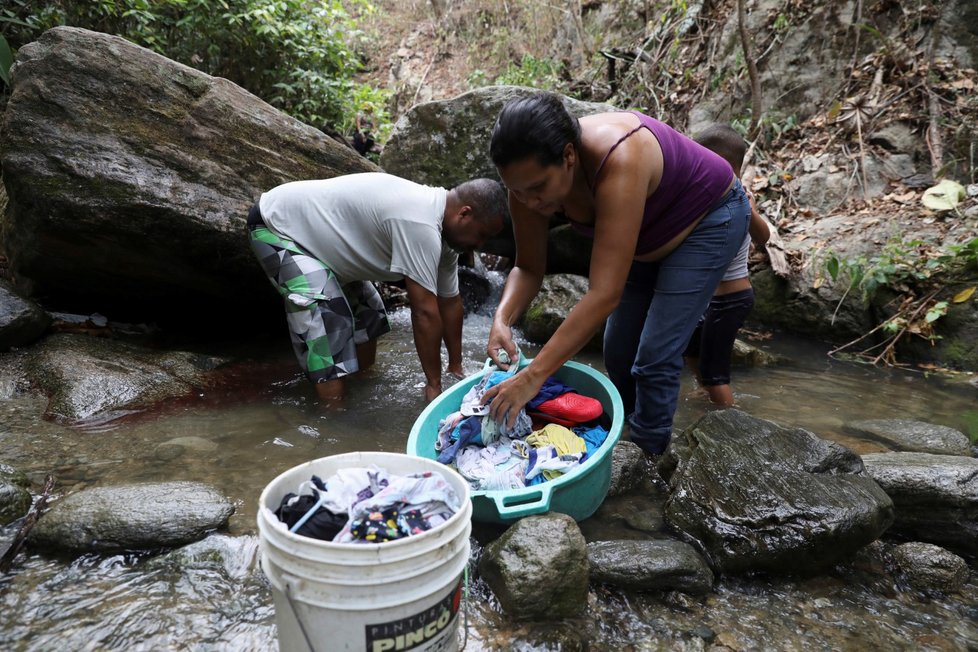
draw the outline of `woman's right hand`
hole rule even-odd
[[[489,336],[487,347],[487,355],[498,368],[506,371],[511,363],[517,363],[518,351],[513,339],[512,328],[494,320]],[[508,356],[508,362],[505,355],[500,361],[500,353],[504,351]]]

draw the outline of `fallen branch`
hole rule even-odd
[[[29,533],[45,508],[54,486],[55,482],[53,475],[47,475],[42,494],[31,508],[24,522],[6,551],[0,560],[0,572],[7,573],[23,545]]]

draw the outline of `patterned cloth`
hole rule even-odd
[[[357,281],[341,286],[330,268],[293,242],[278,236],[263,226],[249,228],[251,247],[272,284],[283,298],[294,351],[301,367],[308,377],[314,383],[346,376],[359,370],[355,347],[391,331],[382,299],[371,282]]]

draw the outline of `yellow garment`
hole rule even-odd
[[[586,442],[569,429],[558,424],[552,423],[526,437],[526,442],[537,448],[549,445],[553,445],[559,455],[586,453]]]

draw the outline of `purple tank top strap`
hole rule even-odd
[[[610,156],[621,143],[633,134],[644,127],[646,125],[640,124],[618,139],[618,140],[608,151],[601,160],[594,174],[592,183],[591,184],[592,191],[597,182],[597,180],[605,163]]]

